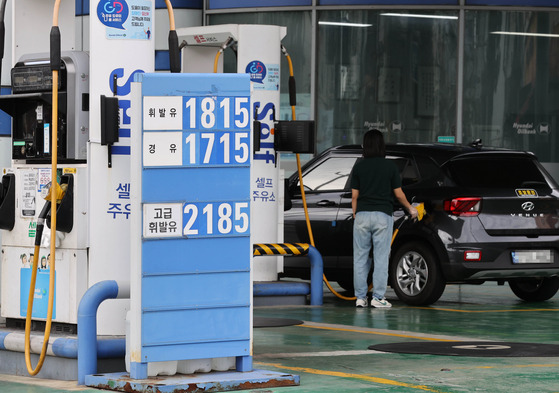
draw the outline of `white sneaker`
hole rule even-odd
[[[381,299],[379,299],[375,297],[373,297],[371,301],[371,306],[377,308],[388,308],[392,307],[391,303],[388,302],[385,298]]]
[[[364,299],[357,299],[356,302],[356,307],[367,307],[367,300],[366,298]]]

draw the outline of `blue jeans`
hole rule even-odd
[[[388,274],[388,266],[393,226],[393,217],[382,212],[374,211],[362,211],[357,213],[354,221],[353,234],[354,288],[357,299],[363,299],[367,297],[367,292],[368,286],[367,281],[371,264],[371,260],[369,257],[371,246],[373,246],[374,267],[373,278],[373,296],[383,299],[387,288]]]

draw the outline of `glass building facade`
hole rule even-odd
[[[219,8],[227,2],[209,1],[205,10],[206,24],[270,24],[287,26],[287,35],[283,42],[293,60],[298,96],[297,119],[315,119],[317,127],[317,152],[338,144],[361,143],[363,132],[373,127],[382,130],[388,142],[470,142],[481,138],[483,145],[529,150],[552,167],[559,162],[559,1],[438,1],[392,2],[388,5],[373,1],[294,1],[286,8],[274,1],[271,8]],[[287,65],[282,70],[282,119],[290,118]]]

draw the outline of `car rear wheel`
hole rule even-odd
[[[512,280],[509,280],[509,285],[514,294],[521,299],[528,301],[544,301],[553,297],[559,291],[559,278],[555,277],[551,277],[549,278],[516,279]]]
[[[352,269],[349,273],[345,274],[339,274],[337,278],[336,279],[337,283],[345,290],[349,292],[354,292],[353,271]],[[373,267],[372,265],[370,272],[369,272],[367,281],[368,285],[370,285],[372,281],[372,274],[374,265]]]
[[[410,305],[428,305],[437,301],[441,296],[445,289],[446,283],[438,265],[437,258],[431,249],[427,246],[419,242],[406,243],[396,251],[390,267],[391,285],[400,300]]]
[[[335,279],[340,287],[347,291],[353,292],[354,291],[353,280],[353,275],[351,274],[344,274],[346,275],[341,275]]]

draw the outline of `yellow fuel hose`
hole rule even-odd
[[[218,72],[218,61],[220,56],[222,52],[221,48],[216,54],[215,58],[214,59],[214,65],[213,72],[216,73]]]
[[[168,41],[170,73],[180,73],[181,69],[180,58],[180,50],[178,42],[178,37],[176,32],[175,23],[175,18],[173,8],[170,0],[165,0],[166,5],[168,13],[169,21],[169,30]]]
[[[308,208],[306,200],[306,196],[304,188],[300,159],[300,155],[296,152],[296,157],[299,180],[305,217],[310,244],[314,247],[315,245],[312,229],[308,212]],[[327,287],[333,294],[339,298],[346,300],[355,300],[355,297],[347,297],[339,293],[332,287],[327,278],[323,273],[323,280]],[[290,78],[293,78],[294,76],[293,66],[291,58],[284,46],[282,44],[281,48],[282,52],[287,59],[289,68],[289,72]],[[291,105],[292,113],[292,120],[296,120],[296,110],[295,105]]]
[[[32,313],[38,263],[38,259],[40,251],[40,245],[36,244],[34,254],[28,304],[26,318],[25,341],[25,360],[28,373],[32,376],[38,374],[41,369],[44,362],[49,342],[53,311],[55,286],[56,236],[56,220],[57,200],[60,196],[60,188],[57,181],[58,128],[58,70],[52,69],[52,118],[51,179],[50,202],[51,206],[50,237],[50,253],[49,294],[47,316],[42,348],[37,366],[34,369],[31,364],[30,354],[31,348],[30,337]],[[53,27],[58,27],[58,17],[61,0],[56,0],[53,12]]]
[[[228,47],[234,43],[234,39],[232,37],[228,37],[228,38],[221,46],[216,55],[214,59],[214,68],[213,72],[216,73],[218,72],[218,61],[220,56]]]
[[[175,22],[174,13],[170,0],[165,0],[166,5],[168,12],[170,26],[170,30],[176,30],[175,26]]]
[[[417,220],[420,221],[422,220],[425,214],[425,210],[424,203],[419,203],[415,205],[415,207],[418,213]],[[406,215],[403,222],[394,230],[393,235],[391,239],[391,245],[392,245],[398,233],[401,226],[408,218]]]

